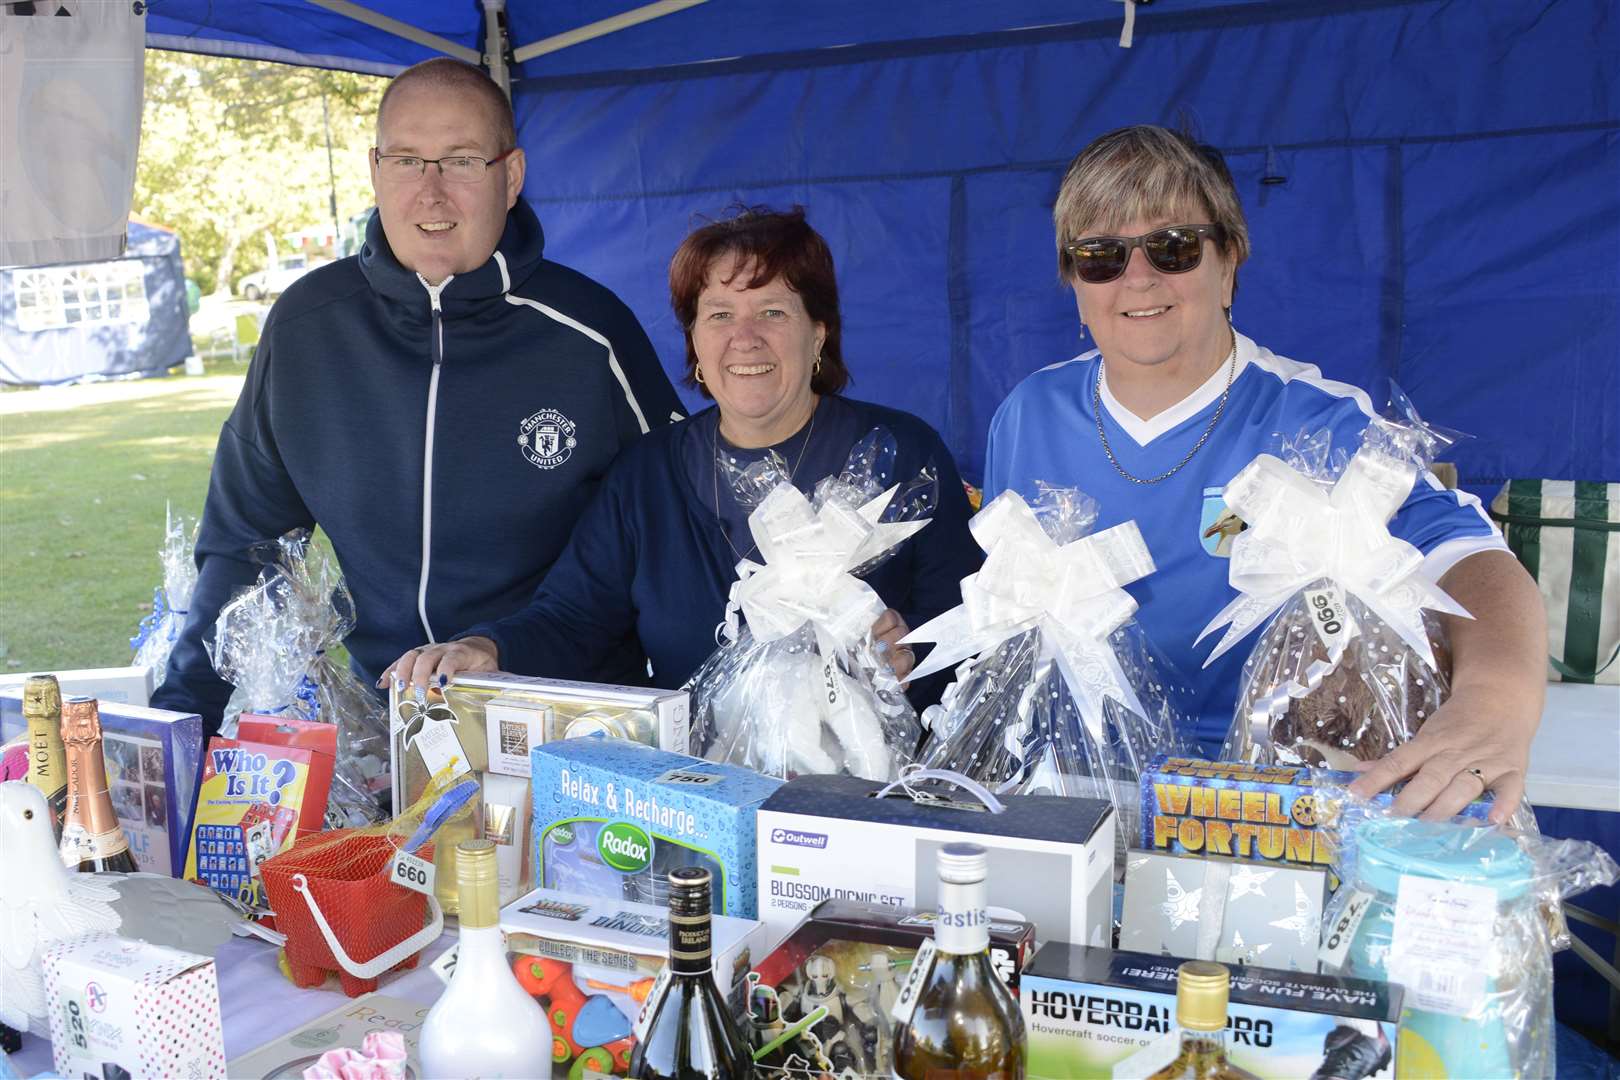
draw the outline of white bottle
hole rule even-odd
[[[458,957],[451,981],[424,1021],[418,1045],[421,1063],[427,1080],[549,1077],[552,1069],[550,1026],[542,1008],[520,985],[507,959],[504,937],[498,925],[498,875],[495,844],[485,838],[460,842],[456,862],[461,905]]]

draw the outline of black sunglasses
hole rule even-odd
[[[1097,236],[1066,242],[1063,248],[1074,274],[1086,283],[1101,284],[1114,280],[1124,274],[1132,249],[1140,247],[1151,264],[1162,273],[1184,273],[1197,268],[1202,258],[1202,241],[1205,236],[1220,237],[1219,227],[1214,225],[1175,225],[1134,237]]]

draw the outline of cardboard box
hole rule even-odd
[[[652,905],[538,889],[502,909],[500,923],[510,952],[534,958],[519,978],[543,1003],[552,1025],[554,1054],[566,1049],[566,1059],[557,1059],[556,1075],[575,1075],[587,1064],[606,1065],[600,1058],[604,1053],[622,1074],[635,1042],[629,1034],[643,1001],[668,961],[668,926],[667,909]],[[715,915],[711,924],[715,982],[740,1016],[746,1005],[749,969],[762,956],[763,927],[757,921]]]
[[[308,748],[217,738],[210,740],[183,876],[255,907],[264,903],[259,867],[267,858],[290,849],[300,836],[322,830],[333,773],[335,755]],[[329,735],[334,751],[336,729],[330,724],[311,724]]]
[[[104,934],[60,943],[46,951],[43,961],[55,1070],[65,1076],[224,1078],[226,1069],[216,971],[211,958]]]
[[[817,903],[830,898],[855,899],[897,908],[933,908],[937,892],[937,850],[947,842],[969,840],[989,848],[989,900],[991,915],[1034,923],[1040,940],[1110,941],[1116,818],[1107,800],[1037,796],[1004,796],[1005,812],[992,814],[968,795],[917,802],[901,793],[880,799],[873,796],[886,785],[850,777],[800,775],[767,800],[758,816],[759,910],[773,941],[782,939]]]
[[[98,697],[110,793],[116,815],[124,829],[139,870],[179,877],[184,867],[202,760],[202,721],[198,715],[148,708],[143,704],[127,704]],[[5,741],[27,733],[21,710],[21,688],[0,690],[0,735]],[[63,684],[64,697],[68,695],[68,683]]]
[[[1271,969],[1317,971],[1323,903],[1326,893],[1326,871],[1280,863],[1260,866],[1251,861],[1127,851],[1120,942],[1121,949],[1183,958],[1263,965]]]
[[[1329,793],[1347,786],[1358,776],[1354,773],[1292,766],[1263,766],[1156,755],[1140,775],[1142,850],[1229,857],[1266,862],[1284,862],[1327,868],[1338,862],[1341,835],[1350,836],[1363,811],[1347,804],[1339,821],[1339,809]],[[1466,806],[1461,815],[1484,820],[1492,802],[1485,797]],[[1374,807],[1387,806],[1394,796],[1386,792],[1370,801]],[[1329,890],[1337,890],[1338,878],[1329,872]],[[1353,851],[1345,850],[1343,865],[1352,865]]]
[[[71,696],[91,696],[102,702],[147,707],[154,688],[154,676],[150,669],[142,665],[137,666],[0,674],[0,690],[21,690],[27,678],[37,674],[50,674],[56,677],[64,700]],[[8,740],[13,735],[8,731],[3,737]]]
[[[367,1035],[376,1032],[396,1032],[403,1036],[406,1046],[408,1075],[421,1077],[418,1043],[421,1026],[432,1007],[378,993],[370,993],[350,1001],[274,1040],[231,1060],[228,1064],[229,1075],[238,1080],[279,1080],[298,1077],[326,1051],[342,1048],[358,1049]]]
[[[1019,997],[1029,1043],[1028,1074],[1033,1080],[1076,1080],[1150,1075],[1150,1059],[1178,1035],[1174,1009],[1178,959],[1053,942],[1043,945],[1023,973]],[[1388,983],[1228,964],[1232,975],[1226,1041],[1229,1062],[1266,1080],[1298,1080],[1315,1074],[1331,1054],[1343,1055],[1343,1043],[1352,1042],[1382,1067],[1357,1077],[1392,1079],[1402,988]]]
[[[533,750],[534,859],[540,887],[659,904],[667,902],[667,872],[681,865],[703,865],[712,872],[714,912],[749,919],[756,918],[755,812],[783,782],[734,766],[655,749],[633,742],[594,736],[544,744]]]
[[[763,1046],[823,1005],[828,1015],[755,1067],[759,1076],[801,1077],[819,1075],[806,1067],[814,1062],[836,1076],[888,1080],[891,1076],[894,1024],[892,1008],[918,948],[934,935],[935,912],[843,900],[825,900],[756,967],[755,998],[774,997],[779,1024],[764,1023],[751,1013],[755,1046]],[[1020,973],[1035,949],[1035,927],[1026,921],[992,920],[990,927],[990,957],[997,974],[1016,992]]]

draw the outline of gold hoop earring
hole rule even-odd
[[[822,367],[822,359],[818,352],[818,354],[815,359],[812,370],[812,375],[819,375]]]
[[[705,382],[700,364],[694,366],[694,377],[696,382],[700,385],[704,385]]]

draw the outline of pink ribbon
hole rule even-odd
[[[337,1048],[323,1053],[317,1061],[303,1071],[303,1080],[405,1080],[408,1059],[403,1035],[397,1032],[373,1032],[366,1035],[359,1050],[348,1048]]]

